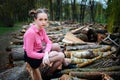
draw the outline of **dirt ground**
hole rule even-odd
[[[9,63],[8,57],[8,53],[7,55],[6,49],[10,44],[11,37],[11,33],[4,33],[6,34],[0,35],[0,71],[4,69],[3,68]]]

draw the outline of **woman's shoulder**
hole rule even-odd
[[[32,26],[30,26],[26,31],[24,35],[30,35],[28,34],[34,35],[35,33],[33,29],[32,30]]]
[[[30,28],[25,32],[28,33],[34,33],[34,29],[33,31],[32,26],[30,26]]]

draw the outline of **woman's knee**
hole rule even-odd
[[[65,57],[64,54],[65,53],[59,52],[59,59],[63,61]]]
[[[56,51],[51,51],[49,54],[50,59],[52,57],[58,56],[58,52]]]
[[[52,50],[55,51],[61,51],[60,45],[57,43],[53,43],[52,46]]]

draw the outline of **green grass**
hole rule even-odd
[[[19,30],[22,26],[22,23],[18,23],[16,24],[12,27],[10,27],[0,26],[0,35],[3,35],[7,33],[12,32]]]

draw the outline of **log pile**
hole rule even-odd
[[[12,35],[12,39],[10,43],[12,44],[10,45],[22,45],[23,43],[23,36],[25,32],[29,27],[29,25],[23,25],[21,30],[17,31],[18,32],[12,33],[11,37]]]
[[[62,71],[61,70],[61,74],[62,72],[66,72],[62,74],[69,74],[67,75],[79,78],[94,80],[94,79],[97,80],[95,79],[102,80],[102,79],[109,80],[118,80],[120,76],[119,73],[120,73],[120,69],[118,70],[113,70],[118,68],[115,68],[117,67],[115,66],[120,67],[119,65],[120,61],[119,60],[114,61],[111,57],[116,52],[117,48],[113,46],[109,45],[92,44],[92,45],[87,44],[86,46],[86,44],[82,44],[82,42],[80,43],[70,43],[66,42],[68,43],[65,46],[65,50],[64,52],[67,58],[68,58],[67,60],[70,66],[71,65],[75,65],[69,68],[75,68],[73,69],[66,69]],[[83,71],[78,69],[82,69],[87,70],[89,69],[91,71]],[[105,62],[107,63],[102,62],[103,59],[108,61]],[[96,70],[94,71],[95,70],[91,70],[95,68]],[[100,63],[104,63],[105,64],[100,64]],[[101,67],[105,66],[104,67],[104,68]],[[113,67],[113,68],[111,67],[112,65]],[[108,67],[108,69],[105,68]],[[96,71],[97,69],[99,71]],[[99,61],[99,65],[98,63]],[[96,68],[95,67],[96,65]],[[92,68],[89,68],[90,67]]]
[[[30,80],[30,76],[29,76],[27,71],[26,70],[26,64],[21,65],[23,66],[17,66],[7,70],[1,73],[0,74],[0,80]]]
[[[29,25],[23,25],[21,29],[21,31],[20,29],[19,31],[12,33],[11,37],[12,35],[12,39],[10,43],[11,44],[8,48],[11,50],[7,51],[9,54],[9,59],[10,65],[9,63],[10,67],[12,64],[12,66],[23,65],[24,61],[23,62],[24,56],[23,43],[23,36],[25,32],[29,27]]]
[[[107,31],[105,29],[99,30],[97,29],[99,28],[94,28],[88,25],[89,26],[84,26],[71,31],[69,34],[70,34],[70,38],[67,33],[63,40],[63,42],[67,43],[65,45],[65,50],[64,52],[66,56],[68,59],[66,60],[69,65],[68,68],[75,68],[73,69],[66,69],[60,72],[60,73],[67,74],[70,76],[81,78],[87,79],[89,80],[93,79],[103,80],[101,79],[110,80],[119,80],[120,74],[120,69],[118,70],[111,70],[113,69],[117,69],[116,66],[119,67],[120,60],[118,59],[114,61],[112,58],[115,53],[117,50],[118,45],[114,44],[112,47],[110,44],[102,45],[100,45],[104,43],[101,43],[102,41],[106,36]],[[80,70],[79,72],[79,69],[89,70],[91,71],[84,71]],[[92,44],[90,45],[91,42],[97,42],[97,44]],[[97,71],[98,70],[97,72],[93,70],[92,70],[94,67]],[[76,35],[76,38],[73,38],[73,35]],[[82,33],[83,35],[78,36],[78,34],[80,34]],[[81,36],[85,36],[85,38],[81,38]],[[94,37],[89,37],[92,35]],[[81,41],[77,40],[79,39],[83,41]],[[113,66],[115,68],[110,68]],[[85,43],[87,44],[83,44],[83,42]],[[106,69],[108,66],[108,70]],[[72,35],[72,40],[71,38]],[[89,44],[87,43],[90,42]],[[89,35],[88,33],[89,31]],[[118,38],[117,36],[116,38]],[[113,41],[112,43],[114,43]],[[98,33],[95,33],[96,32]]]
[[[66,57],[66,63],[68,63],[67,66],[63,67],[63,70],[59,72],[58,73],[58,74],[62,74],[62,76],[58,78],[55,79],[58,80],[66,80],[70,79],[75,80],[83,80],[94,79],[103,80],[101,79],[107,80],[111,80],[113,79],[118,80],[120,76],[119,74],[120,72],[119,59],[113,60],[112,58],[115,53],[117,49],[116,45],[111,46],[110,44],[102,44],[102,40],[107,36],[106,34],[107,32],[104,27],[104,26],[99,25],[94,25],[88,24],[90,25],[85,25],[81,26],[81,25],[74,23],[73,25],[72,23],[68,24],[68,22],[61,23],[57,22],[51,22],[50,20],[49,24],[50,23],[48,27],[46,27],[46,30],[49,37],[52,41],[52,42],[56,43],[56,42],[60,44],[62,49],[63,49]],[[9,61],[12,65],[17,66],[18,66],[18,62],[23,60],[24,51],[23,50],[23,36],[25,32],[29,27],[29,25],[26,25],[22,27],[22,28],[19,32],[12,34],[13,39],[11,42],[10,50],[8,51],[10,55],[9,56]],[[21,70],[25,71],[26,72],[27,71],[23,70],[23,66],[22,67],[20,66],[18,70]],[[17,70],[13,67],[14,68],[10,70],[12,71]],[[22,62],[22,66],[23,64],[24,66],[24,62]],[[27,73],[26,77],[29,77]],[[23,73],[25,72],[19,72],[21,73],[19,74]],[[0,75],[0,76],[4,74],[0,74]],[[18,78],[15,80],[19,80]],[[0,79],[2,79],[1,76]],[[12,79],[14,80],[15,79],[11,78]],[[92,37],[89,36],[94,36]],[[71,69],[68,68],[73,68]],[[9,69],[8,72],[9,74]],[[13,76],[12,74],[10,75]],[[14,72],[10,72],[12,73]]]

